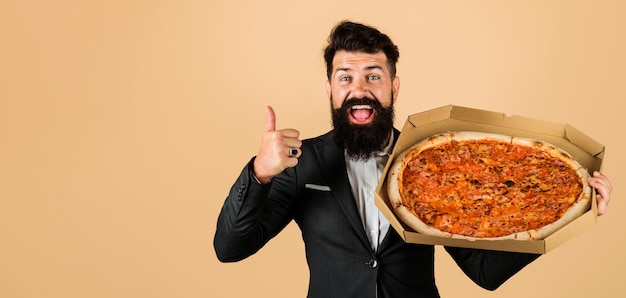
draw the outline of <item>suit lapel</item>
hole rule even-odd
[[[326,135],[324,142],[317,143],[315,149],[318,159],[321,163],[322,172],[328,182],[336,201],[344,212],[348,220],[365,246],[371,247],[368,239],[365,233],[361,219],[357,210],[355,200],[352,194],[349,180],[347,174],[344,155],[344,150],[335,143],[333,139],[333,133]]]
[[[392,235],[392,233],[396,233],[393,226],[390,224],[389,228],[381,243],[378,248],[378,252],[382,251],[389,245],[391,240],[395,235]],[[394,128],[393,131],[394,136],[393,140],[393,144],[391,149],[392,151],[395,146],[400,135],[400,131]]]

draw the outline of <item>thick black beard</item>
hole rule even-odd
[[[372,154],[381,150],[386,146],[393,128],[394,116],[393,102],[388,108],[384,108],[378,101],[368,98],[352,98],[344,101],[343,105],[339,109],[334,109],[331,102],[331,111],[333,124],[335,132],[335,141],[340,145],[344,146],[348,155],[354,160],[371,158]],[[348,112],[352,106],[364,104],[371,105],[375,111],[374,119],[370,124],[362,125],[356,125],[351,123],[349,119]]]

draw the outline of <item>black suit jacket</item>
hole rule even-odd
[[[332,131],[324,135],[303,141],[302,153],[297,166],[286,170],[266,185],[259,185],[251,175],[253,159],[244,169],[232,187],[219,216],[214,245],[218,258],[224,262],[238,261],[255,253],[284,228],[291,220],[295,220],[302,232],[310,274],[308,297],[373,297],[403,297],[439,297],[434,278],[434,246],[428,245],[406,244],[392,227],[375,253],[372,249],[362,225],[350,187],[345,165],[344,149],[335,143]],[[495,289],[507,279],[537,257],[537,255],[510,253],[458,248],[445,248],[464,272],[478,284],[486,289]]]

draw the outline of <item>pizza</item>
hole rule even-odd
[[[436,135],[419,142],[398,155],[390,166],[387,178],[387,189],[390,202],[395,213],[405,225],[422,234],[450,238],[499,240],[504,239],[516,239],[520,240],[543,239],[588,210],[591,203],[591,188],[587,183],[588,172],[567,152],[549,143],[533,139],[478,132],[450,132]]]

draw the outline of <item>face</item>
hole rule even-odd
[[[380,150],[387,145],[393,126],[394,117],[393,104],[397,96],[400,80],[396,77],[392,79],[387,64],[386,56],[382,53],[372,54],[357,52],[338,51],[334,56],[332,75],[327,84],[327,89],[331,104],[333,125],[335,129],[336,141],[344,146],[348,154],[355,159],[364,159],[370,157],[372,153]]]
[[[359,52],[349,52],[341,50],[336,52],[332,62],[333,67],[331,76],[326,85],[327,92],[332,104],[333,109],[338,109],[347,101],[351,99],[368,98],[379,102],[382,107],[387,108],[392,105],[397,97],[399,89],[399,77],[392,78],[387,62],[387,58],[383,52],[378,52],[374,54]],[[376,112],[370,105],[358,105],[352,107],[348,112],[348,118],[352,124],[359,125],[366,125],[371,123],[375,117]]]

